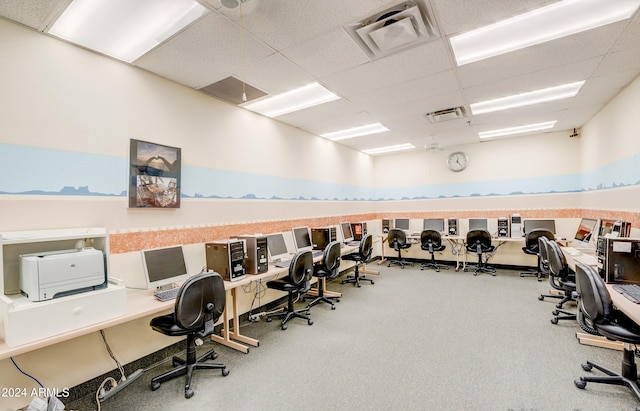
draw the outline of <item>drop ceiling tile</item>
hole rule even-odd
[[[166,42],[135,61],[134,65],[156,73],[162,76],[194,88],[200,88],[240,71],[242,66],[242,46],[240,33],[238,27],[222,15],[216,12],[211,13]],[[247,67],[273,53],[272,49],[250,36],[244,36],[245,63]]]
[[[435,73],[445,71],[450,68],[450,59],[442,41],[438,40],[415,48],[361,65],[345,71],[321,78],[324,83],[335,92],[345,96],[357,95],[374,90]]]
[[[593,75],[598,76],[609,74],[620,73],[631,70],[637,73],[640,69],[640,47],[633,48],[630,48],[608,54],[602,61]]]
[[[43,30],[53,16],[62,11],[67,2],[59,0],[42,0],[36,1],[14,0],[0,0],[0,15],[22,24],[39,30]]]
[[[272,54],[264,59],[249,66],[244,70],[240,69],[237,74],[246,81],[271,94],[276,94],[281,93],[310,84],[314,81],[313,77],[279,54]]]
[[[282,54],[311,74],[317,77],[324,77],[371,61],[362,50],[356,44],[344,30],[340,29],[331,31],[322,35],[304,42],[298,43],[290,47],[283,50]]]

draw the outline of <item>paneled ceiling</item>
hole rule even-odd
[[[321,105],[280,116],[275,119],[317,135],[371,123],[381,123],[391,131],[336,142],[360,150],[411,142],[419,150],[444,148],[479,142],[478,132],[552,120],[558,120],[551,131],[566,131],[568,136],[581,127],[640,73],[640,12],[628,19],[584,32],[458,67],[449,41],[450,37],[556,2],[552,0],[416,0],[428,13],[434,37],[414,47],[377,58],[366,53],[349,33],[349,26],[394,5],[407,2],[383,0],[246,0],[241,7],[227,8],[218,0],[200,0],[211,12],[130,64],[199,91],[231,76],[268,95],[274,95],[317,81],[342,98]],[[488,114],[472,115],[468,104],[581,80],[587,80],[576,97]],[[0,16],[46,34],[47,29],[69,4],[71,0],[0,0]],[[463,117],[432,123],[424,114],[461,106],[466,112]],[[608,0],[614,8],[616,1]]]

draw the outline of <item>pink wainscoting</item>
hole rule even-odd
[[[343,221],[365,221],[385,218],[406,217],[417,219],[430,218],[442,218],[442,211],[429,212],[425,212],[362,214],[355,215],[289,220],[269,221],[254,223],[158,230],[135,231],[110,235],[110,253],[114,254],[138,251],[143,249],[159,247],[177,244],[192,244],[228,238],[235,235],[262,233],[266,234],[285,231],[297,226],[321,227],[338,224]],[[600,219],[604,218],[623,219],[631,223],[634,228],[640,227],[640,213],[600,210],[570,209],[546,209],[542,210],[482,210],[454,211],[447,213],[446,218],[491,218],[506,217],[512,214],[519,214],[523,219],[538,218],[579,218],[583,217]]]

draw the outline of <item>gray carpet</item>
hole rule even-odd
[[[522,279],[516,271],[498,270],[497,276],[449,271],[389,268],[372,264],[372,268],[381,270],[380,276],[373,276],[376,285],[365,283],[359,288],[334,281],[328,287],[344,294],[333,312],[328,305],[320,304],[312,309],[313,325],[309,326],[304,320],[294,319],[286,331],[281,331],[278,321],[243,325],[243,333],[259,339],[260,345],[243,354],[218,344],[207,343],[198,350],[214,347],[231,372],[226,378],[217,371],[196,371],[192,385],[196,393],[192,399],[184,399],[184,378],[165,382],[155,393],[149,389],[149,379],[171,366],[169,362],[163,363],[102,404],[103,411],[211,409],[251,410],[349,410],[354,408],[372,410],[574,410],[635,410],[636,401],[626,388],[590,383],[585,390],[578,390],[572,381],[585,373],[579,364],[589,359],[619,371],[622,352],[578,344],[575,334],[581,330],[575,321],[561,321],[557,326],[550,323],[556,301],[538,301],[538,295],[549,291],[549,284],[530,277]],[[67,405],[67,409],[95,409],[95,403],[89,398]]]

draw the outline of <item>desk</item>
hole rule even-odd
[[[566,260],[568,267],[574,271],[578,263],[591,266],[598,270],[598,260],[593,249],[584,249],[569,247],[560,247]],[[621,294],[613,289],[611,284],[604,284],[615,308],[621,311],[636,323],[640,324],[640,305],[630,301]],[[619,350],[623,350],[624,346],[623,342],[607,340],[605,337],[584,333],[577,332],[576,336],[581,344],[596,346]],[[569,251],[577,250],[575,253]]]
[[[212,340],[221,344],[245,353],[249,352],[249,345],[255,347],[259,346],[259,340],[240,334],[240,322],[239,318],[240,314],[238,304],[238,288],[249,284],[252,282],[266,282],[275,280],[288,275],[288,268],[281,268],[269,263],[269,268],[267,272],[258,274],[246,274],[244,278],[236,281],[225,281],[225,287],[228,298],[231,302],[231,313],[226,306],[223,315],[223,325],[221,335],[211,334]],[[341,255],[348,254],[354,252],[359,247],[347,246],[341,247]],[[322,256],[314,258],[314,263],[322,261]],[[230,323],[231,318],[233,321],[233,331],[231,330]]]

